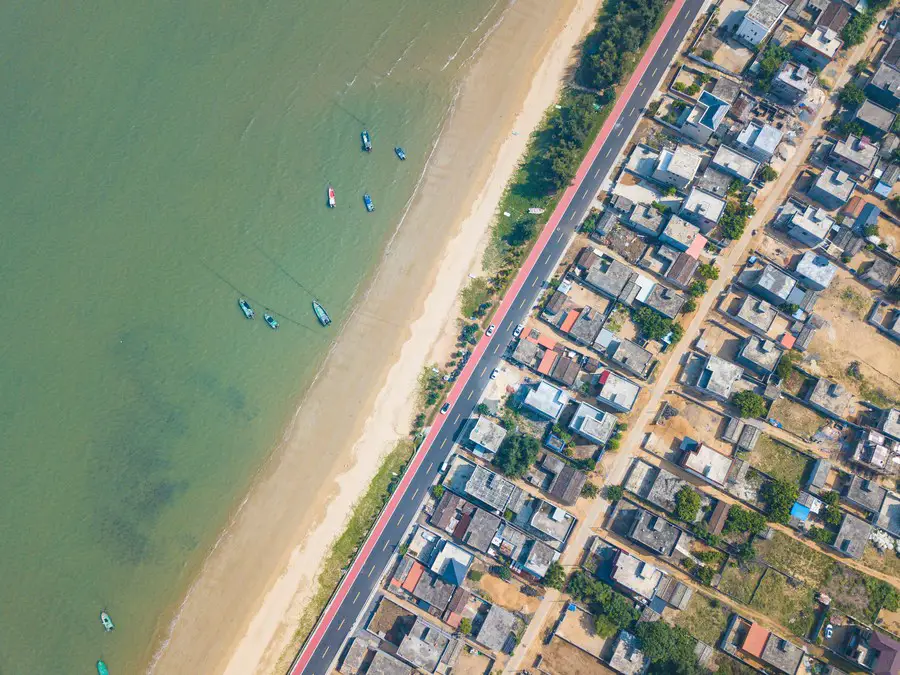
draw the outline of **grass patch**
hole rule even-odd
[[[868,299],[848,285],[844,285],[841,289],[838,296],[844,309],[854,314],[859,318],[863,318],[871,303],[870,299]]]
[[[751,465],[764,472],[776,479],[794,483],[799,483],[811,462],[809,458],[766,434],[762,434],[753,450],[748,457]]]
[[[766,570],[763,566],[752,564],[741,567],[729,563],[724,569],[717,589],[743,604],[749,603],[760,579]]]
[[[838,564],[835,560],[815,549],[777,530],[771,539],[767,540],[760,539],[755,542],[758,554],[770,565],[790,576],[798,578],[813,586],[820,586],[827,581],[833,570]]]
[[[783,626],[791,630],[795,635],[806,638],[811,631],[814,623],[816,602],[814,596],[814,592],[810,586],[801,584],[796,587],[789,583],[788,578],[773,569],[768,569],[750,605]]]
[[[679,612],[675,618],[675,625],[682,627],[690,633],[693,637],[710,645],[716,645],[725,629],[730,615],[731,611],[716,600],[709,598],[695,591],[686,609]]]
[[[885,582],[868,576],[852,568],[842,565],[835,565],[833,573],[821,589],[831,596],[835,607],[851,616],[866,620],[874,623],[884,603],[886,590],[892,588]]]
[[[866,547],[861,562],[870,569],[884,573],[900,579],[900,557],[894,551],[888,550],[882,553],[874,546],[871,545]]]
[[[468,318],[473,317],[477,318],[477,314],[490,299],[491,295],[491,290],[487,278],[478,277],[470,280],[461,293],[461,312],[463,316]]]
[[[887,408],[894,407],[897,401],[886,394],[883,390],[864,381],[860,385],[860,397],[865,400],[881,408]]]
[[[780,398],[774,402],[769,412],[769,416],[778,421],[789,431],[803,438],[808,439],[827,423],[826,419],[816,412],[800,404],[785,398]]]
[[[314,594],[304,609],[292,644],[302,644],[307,638],[343,576],[343,570],[349,565],[399,481],[399,477],[416,449],[411,441],[401,440],[385,458],[366,492],[354,506],[348,523],[342,534],[336,539],[321,566]]]

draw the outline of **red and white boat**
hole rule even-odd
[[[335,192],[332,186],[329,185],[327,191],[327,204],[329,208],[334,208],[336,205]]]

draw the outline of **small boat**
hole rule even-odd
[[[368,130],[363,130],[361,134],[362,149],[367,152],[372,152],[372,145],[370,136]]]
[[[279,324],[277,320],[271,315],[265,312],[264,317],[265,322],[274,330],[279,328]]]
[[[105,610],[100,612],[100,619],[102,623],[103,627],[106,632],[111,632],[115,627],[113,623],[109,614]]]
[[[252,319],[255,317],[255,313],[251,306],[245,299],[241,298],[238,303],[240,308],[247,319]]]
[[[336,205],[335,192],[332,186],[330,184],[327,189],[327,204],[329,208],[334,208]]]
[[[312,306],[318,320],[322,326],[328,326],[332,321],[326,311],[323,307],[319,302],[314,300],[312,303]]]
[[[363,197],[365,207],[368,212],[373,212],[375,208],[372,199],[367,192]]]
[[[406,156],[405,152],[402,147],[398,147],[400,146],[394,148],[395,153],[397,156],[401,161],[406,160]]]
[[[97,669],[98,675],[109,675],[109,671],[107,666],[103,660],[98,660],[96,665]]]

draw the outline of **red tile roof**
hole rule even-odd
[[[770,633],[767,629],[754,622],[751,626],[740,649],[755,657],[760,658]]]
[[[781,340],[781,344],[787,349],[791,349],[794,345],[796,341],[796,337],[788,333],[786,333]]]
[[[581,310],[570,310],[567,315],[560,327],[560,330],[565,333],[569,332],[581,313]]]
[[[699,259],[699,257],[707,243],[707,237],[697,234],[691,244],[688,248],[686,252],[687,255],[695,259]]]
[[[544,354],[540,364],[537,369],[539,373],[546,375],[549,374],[558,356],[556,352],[548,349]]]
[[[424,571],[424,567],[419,563],[415,562],[409,572],[401,587],[409,593],[413,592]]]
[[[539,336],[537,343],[542,346],[549,350],[553,350],[557,343],[555,339],[551,335],[544,333]]]

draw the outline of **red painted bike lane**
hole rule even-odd
[[[610,114],[580,166],[572,183],[566,190],[531,251],[504,297],[493,318],[494,325],[501,323],[580,187],[590,168],[619,119],[623,110],[682,8],[686,0],[676,0],[664,19],[638,65],[619,96]],[[366,562],[370,554],[404,496],[411,481],[447,418],[446,415],[438,415],[425,439],[411,460],[408,468],[378,519],[373,529],[325,610],[324,614],[289,671],[290,675],[300,675],[324,636],[332,620]],[[452,406],[464,389],[482,356],[492,340],[483,336],[474,349],[472,355],[446,399]]]

